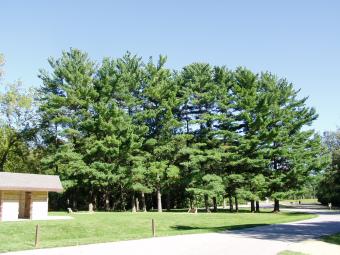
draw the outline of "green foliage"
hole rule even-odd
[[[0,159],[4,158],[1,170],[16,171],[14,162],[23,157],[21,165],[30,164],[39,172],[60,175],[67,191],[61,196],[59,206],[66,207],[71,201],[74,207],[92,202],[98,208],[126,210],[129,200],[134,211],[139,199],[150,208],[154,207],[153,193],[157,194],[158,211],[162,211],[162,194],[166,194],[167,207],[182,206],[189,201],[204,199],[207,210],[211,198],[215,203],[225,196],[255,201],[269,197],[281,199],[298,194],[310,187],[312,177],[327,167],[328,155],[321,143],[321,138],[312,131],[306,129],[317,117],[314,109],[306,106],[306,98],[299,98],[299,92],[294,89],[292,84],[269,73],[256,74],[245,68],[233,70],[204,63],[193,63],[176,72],[166,67],[166,57],[160,56],[156,62],[151,58],[147,63],[128,52],[121,58],[114,59],[106,58],[100,63],[93,62],[85,52],[71,48],[56,59],[49,58],[51,72],[41,70],[39,76],[43,83],[36,96],[37,100],[13,86],[1,98],[1,132]],[[39,115],[38,128],[35,117]]]
[[[326,132],[323,137],[323,141],[328,150],[330,156],[331,164],[324,172],[319,181],[317,189],[317,196],[319,201],[324,204],[332,203],[334,205],[340,205],[340,132],[339,130],[335,132]]]
[[[335,234],[323,237],[322,240],[322,241],[326,241],[324,242],[335,244],[340,245],[340,233],[337,233]]]
[[[0,171],[28,171],[28,167],[32,168],[31,171],[38,171],[39,168],[32,167],[31,162],[34,161],[34,154],[39,150],[30,148],[30,143],[34,142],[36,131],[35,127],[36,123],[35,109],[32,91],[24,91],[21,87],[19,82],[8,86],[4,92],[0,93]]]
[[[280,255],[307,255],[307,254],[299,252],[287,250],[285,250],[277,254]]]
[[[210,197],[215,197],[221,195],[223,195],[225,189],[223,183],[222,178],[216,175],[212,174],[206,174],[208,175],[204,175],[198,183],[196,182],[192,183],[193,188],[187,188],[187,191],[195,195],[196,196],[202,196],[207,195]]]

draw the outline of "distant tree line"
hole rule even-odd
[[[215,211],[223,199],[227,199],[231,211],[238,210],[239,200],[251,201],[251,211],[259,211],[259,201],[268,197],[275,201],[274,211],[279,211],[279,200],[300,194],[309,182],[309,178],[324,170],[329,165],[329,153],[321,142],[321,137],[307,128],[317,117],[315,110],[306,105],[307,98],[301,98],[291,83],[268,72],[257,74],[243,67],[231,71],[223,66],[213,66],[203,63],[193,63],[177,71],[166,68],[166,58],[162,56],[155,62],[151,57],[147,63],[129,53],[118,59],[106,58],[99,64],[91,60],[86,53],[71,48],[58,59],[49,58],[50,71],[41,70],[39,74],[42,84],[36,92],[25,92],[16,85],[11,86],[1,94],[0,171],[22,171],[60,175],[66,192],[61,195],[52,195],[51,199],[53,206],[60,209],[65,207],[83,208],[92,202],[97,209],[114,210],[145,210],[155,208],[160,212],[165,208],[195,207],[203,205],[210,212],[211,204]]]
[[[317,190],[317,196],[320,202],[324,204],[332,203],[334,205],[340,206],[340,130],[333,132],[325,132],[323,137],[323,141],[326,146],[331,154],[331,163],[329,166],[320,177],[319,184]]]

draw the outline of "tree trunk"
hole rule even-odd
[[[239,197],[235,196],[235,210],[237,213],[239,209],[238,208],[238,198]]]
[[[206,212],[209,212],[210,214],[209,201],[208,200],[209,198],[207,194],[205,194],[204,197],[205,204],[205,208]]]
[[[71,208],[75,211],[77,211],[77,200],[76,202],[75,198],[73,198],[72,205],[73,208]]]
[[[77,199],[79,196],[78,197],[78,192],[77,188],[73,190],[72,193],[71,198],[72,196],[72,207],[73,211],[77,211],[78,203]]]
[[[193,207],[193,198],[189,198],[189,204],[191,210]]]
[[[256,202],[256,212],[259,213],[260,211],[260,207],[258,199]]]
[[[135,192],[133,192],[131,199],[131,206],[132,210],[131,208],[132,212],[136,212],[136,205],[135,196]]]
[[[213,207],[214,207],[213,211],[216,212],[217,212],[217,201],[216,197],[213,197]]]
[[[110,210],[110,207],[109,196],[108,192],[105,192],[104,198],[105,204],[105,210],[108,211]]]
[[[126,205],[125,200],[126,202],[124,195],[123,187],[124,186],[120,185],[120,197],[121,209],[124,211],[126,211]]]
[[[145,212],[147,211],[146,207],[146,203],[145,196],[144,192],[141,192],[142,205],[142,209],[144,213]]]
[[[167,205],[167,211],[170,211],[171,205],[170,192],[168,192],[167,195],[167,201],[166,199]]]
[[[96,207],[93,191],[93,189],[91,189],[89,199],[88,201],[90,205],[91,204],[93,205],[93,209],[94,211]]]
[[[158,212],[162,212],[162,202],[161,195],[162,197],[160,187],[157,187],[157,206]]]
[[[233,196],[229,195],[229,211],[232,212],[233,212],[233,204],[232,197]]]
[[[98,205],[97,200],[98,202],[97,197],[98,196],[94,196],[93,201],[94,206],[94,210],[97,210],[98,209]]]
[[[226,209],[227,205],[226,207],[226,198],[224,196],[223,201],[223,209]]]
[[[273,212],[280,212],[279,200],[275,198],[274,201],[274,208]]]
[[[251,200],[251,212],[255,212],[255,205],[254,200]]]
[[[139,202],[139,198],[137,197],[135,199],[136,209],[137,213],[140,209]]]

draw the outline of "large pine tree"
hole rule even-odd
[[[145,63],[139,58],[128,53],[117,59],[106,58],[99,64],[91,61],[85,53],[72,48],[58,59],[50,59],[51,73],[41,70],[40,77],[43,82],[39,96],[40,129],[39,136],[43,142],[42,162],[46,172],[60,174],[67,190],[63,198],[73,203],[74,208],[79,201],[83,206],[90,202],[103,209],[138,210],[140,197],[144,211],[147,205],[152,208],[155,194],[159,213],[163,210],[162,195],[166,194],[167,207],[196,202],[197,206],[204,205],[209,212],[211,201],[216,211],[219,198],[228,196],[231,209],[234,202],[237,210],[239,198],[251,201],[252,211],[259,210],[259,200],[269,197],[275,198],[275,211],[279,211],[279,199],[299,193],[309,175],[322,169],[326,163],[319,137],[305,128],[317,117],[314,110],[306,105],[307,98],[299,98],[299,93],[285,79],[279,79],[270,73],[256,74],[244,68],[238,68],[234,71],[221,67],[213,67],[208,64],[196,63],[187,66],[177,73],[165,67],[166,58],[161,56],[157,62],[150,61]]]

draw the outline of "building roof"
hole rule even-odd
[[[0,190],[9,190],[32,191],[43,191],[62,192],[63,188],[59,178],[59,176],[53,175],[28,174],[24,173],[20,173],[0,172]]]

